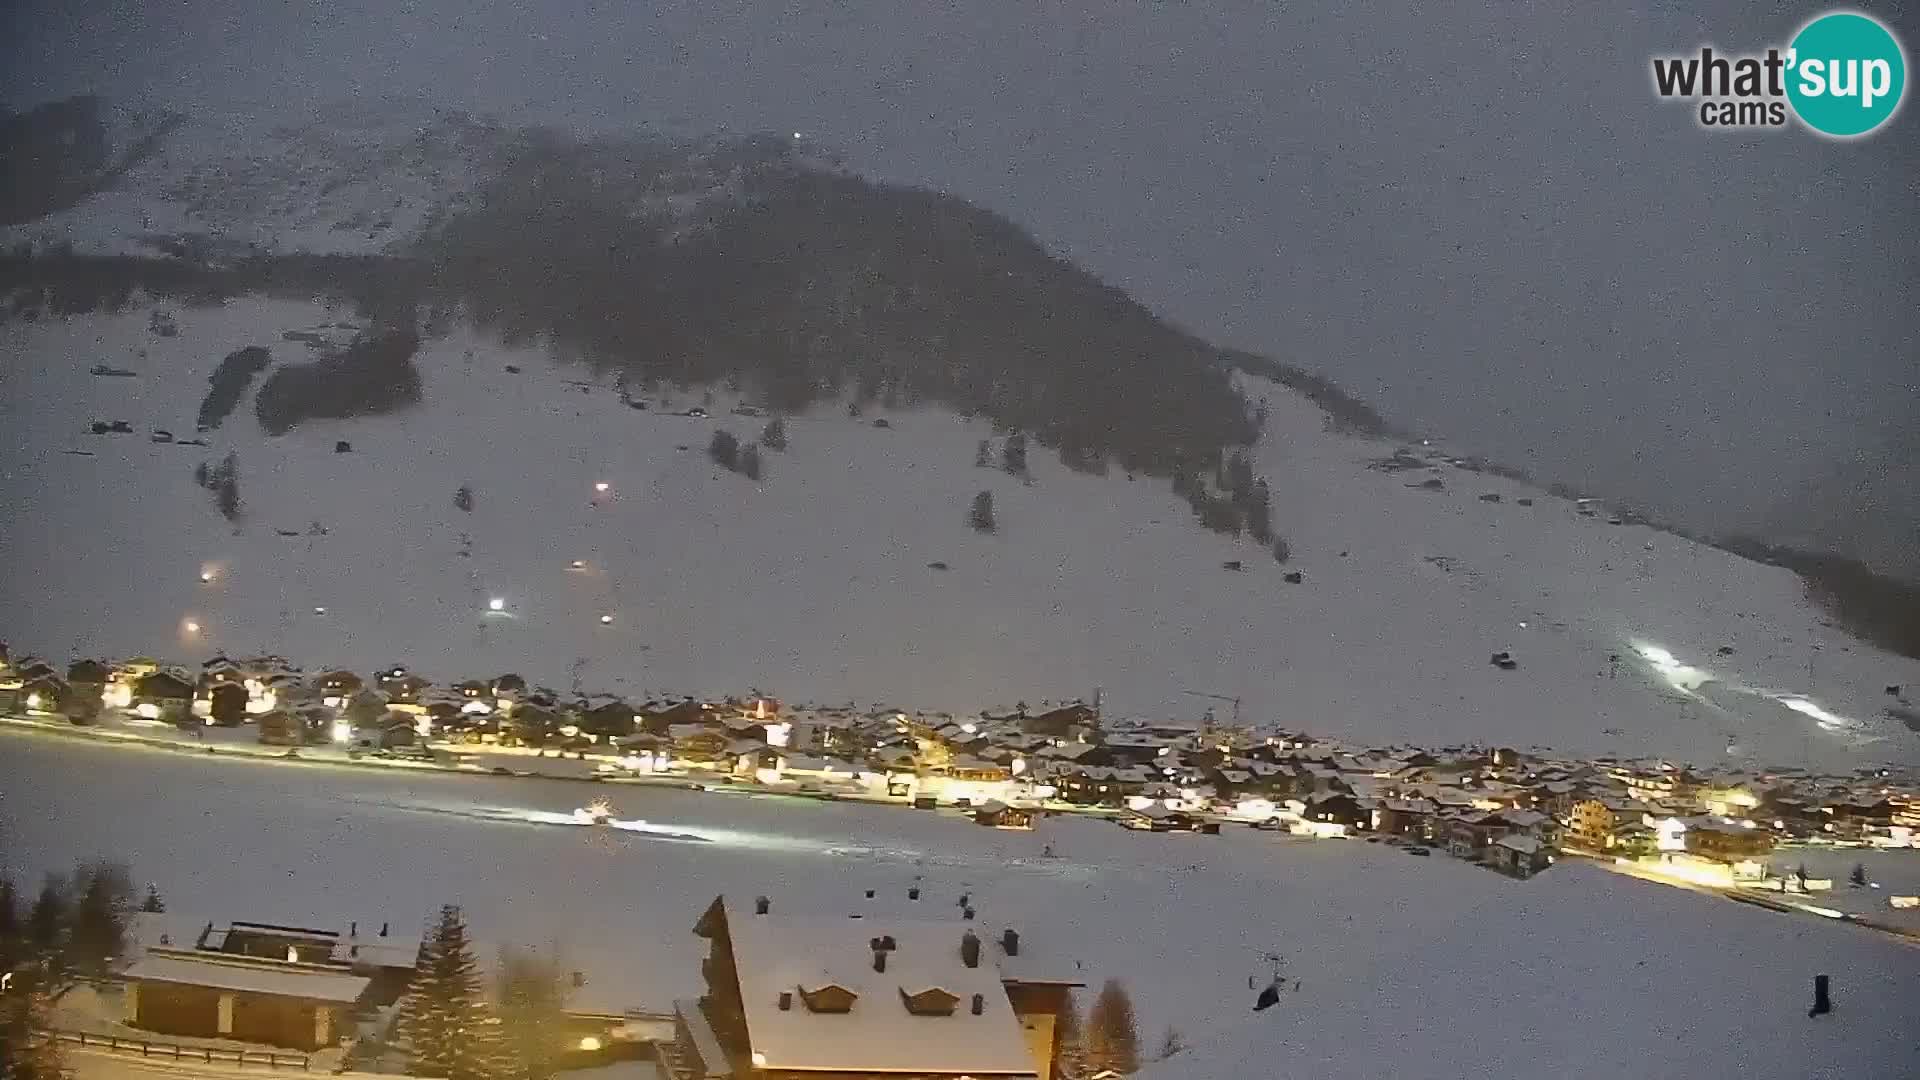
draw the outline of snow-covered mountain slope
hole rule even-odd
[[[789,419],[787,451],[764,450],[760,483],[713,465],[705,450],[717,427],[752,440],[766,421],[730,415],[723,395],[707,419],[670,413],[702,403],[698,390],[636,410],[577,368],[457,327],[420,348],[421,405],[389,416],[307,422],[273,438],[252,413],[261,377],[203,447],[151,441],[156,428],[189,438],[215,366],[242,346],[268,346],[273,369],[315,358],[315,345],[282,336],[351,337],[351,313],[319,304],[240,299],[172,311],[177,334],[155,334],[149,308],[0,324],[0,415],[9,513],[0,519],[0,626],[15,648],[59,656],[281,652],[314,669],[405,662],[438,679],[518,671],[538,681],[625,693],[765,691],[787,697],[964,710],[1103,692],[1110,712],[1190,717],[1231,706],[1187,691],[1240,698],[1243,719],[1371,741],[1476,742],[1688,758],[1705,763],[1846,764],[1920,759],[1920,739],[1883,714],[1884,686],[1920,684],[1920,667],[1826,629],[1790,574],[1648,529],[1580,516],[1573,504],[1486,474],[1369,469],[1394,446],[1327,434],[1316,408],[1276,385],[1249,379],[1246,392],[1272,409],[1255,466],[1272,484],[1275,525],[1295,551],[1284,569],[1261,547],[1202,531],[1161,482],[1075,473],[1035,451],[1031,484],[972,462],[990,427],[935,409],[849,415],[833,407]],[[235,454],[243,513],[230,525],[192,474]],[[966,525],[968,502],[992,491],[1000,532],[983,536]],[[91,435],[90,423],[118,419],[134,433]],[[470,513],[453,505],[462,484],[475,492]],[[1512,672],[1488,664],[1503,649],[1519,662]],[[136,375],[91,376],[97,363]]]
[[[130,164],[82,202],[0,229],[0,249],[104,255],[227,257],[285,255],[366,255],[409,251],[437,221],[468,206],[488,181],[531,161],[567,160],[573,175],[608,199],[621,201],[637,215],[671,221],[693,214],[709,198],[736,199],[740,169],[771,156],[831,167],[823,152],[799,139],[648,134],[585,142],[541,129],[509,127],[464,113],[375,103],[333,108],[300,125],[270,125],[247,117],[171,116],[149,146],[127,153],[148,131],[117,112],[108,112],[102,135]]]
[[[67,246],[84,254],[147,254],[169,252],[365,254],[403,245],[417,237],[431,215],[469,190],[499,139],[497,129],[456,115],[410,118],[363,110],[331,114],[323,124],[268,128],[243,119],[184,117],[153,152],[132,165],[113,186],[76,205],[0,231],[0,247],[31,246],[35,251]]]

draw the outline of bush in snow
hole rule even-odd
[[[969,525],[975,530],[982,533],[994,533],[997,528],[991,493],[984,490],[977,493],[972,501],[968,517]]]
[[[768,422],[761,433],[760,442],[769,449],[783,452],[787,447],[787,437],[783,418],[776,416]]]
[[[1017,432],[1007,437],[1003,450],[1003,469],[1011,475],[1022,476],[1028,473],[1027,456],[1027,441],[1023,434]]]
[[[712,437],[708,450],[709,456],[715,463],[730,471],[737,469],[739,458],[739,441],[730,431],[717,430]]]

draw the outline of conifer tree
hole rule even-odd
[[[510,1075],[516,1080],[546,1080],[557,1072],[563,1044],[567,979],[557,958],[528,950],[506,949],[501,953],[496,982],[496,997],[504,1048],[510,1060]]]
[[[1087,1066],[1094,1071],[1109,1069],[1122,1074],[1130,1074],[1138,1070],[1140,1063],[1139,1036],[1130,997],[1118,979],[1108,979],[1088,1014],[1086,1042]]]
[[[504,1073],[499,1021],[487,1008],[481,993],[481,978],[459,906],[447,905],[422,943],[417,965],[407,996],[403,1000],[397,1025],[399,1040],[408,1053],[410,1075],[458,1080],[495,1080]]]
[[[112,964],[124,951],[127,919],[132,905],[132,886],[126,868],[115,863],[100,862],[80,867],[75,876],[77,898],[74,904],[67,949],[69,965],[78,973],[98,978],[108,974]]]
[[[27,917],[25,940],[30,949],[43,954],[55,952],[59,947],[67,917],[64,882],[59,875],[49,874],[44,880],[41,890],[30,909]]]
[[[72,1074],[66,1066],[59,1042],[47,1034],[53,1025],[51,1013],[51,997],[42,972],[36,965],[13,970],[8,990],[0,996],[0,1080],[67,1080]]]
[[[21,927],[17,893],[10,878],[0,877],[0,947],[15,940],[20,933]]]

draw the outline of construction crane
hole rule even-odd
[[[1182,690],[1183,694],[1211,699],[1230,703],[1233,707],[1233,726],[1239,728],[1240,722],[1241,698],[1209,692]]]

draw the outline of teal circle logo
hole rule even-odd
[[[1796,114],[1807,126],[1826,135],[1844,138],[1867,134],[1885,123],[1897,110],[1905,88],[1906,62],[1901,46],[1888,29],[1871,17],[1851,12],[1835,12],[1820,17],[1805,25],[1790,45],[1787,96]]]

